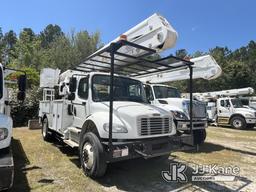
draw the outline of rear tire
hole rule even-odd
[[[230,123],[231,121],[231,126],[236,129],[246,129],[246,122],[244,118],[239,116],[234,116],[234,118],[233,116],[231,120]]]
[[[48,142],[52,140],[52,135],[50,133],[48,123],[48,119],[46,118],[43,119],[42,130],[42,134],[44,141],[48,141]]]
[[[198,129],[200,130],[195,130],[193,131],[194,137],[194,145],[199,145],[203,144],[206,138],[206,134],[207,136],[206,131],[205,129]]]
[[[90,132],[84,134],[81,138],[81,139],[79,147],[80,160],[82,169],[85,174],[86,175],[90,177],[95,178],[103,176],[105,173],[107,168],[107,164],[105,160],[104,149],[99,139],[94,133]]]

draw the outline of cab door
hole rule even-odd
[[[155,103],[154,97],[152,89],[150,85],[144,85],[144,87],[146,95],[147,101],[152,104],[156,104]]]
[[[88,76],[84,76],[86,77],[81,77],[79,81],[78,86],[76,97],[74,101],[72,102],[73,106],[73,109],[74,121],[73,125],[77,127],[82,127],[84,122],[86,118],[89,114],[88,92],[89,91],[88,78],[89,80]]]
[[[218,123],[221,124],[227,124],[229,123],[229,119],[232,114],[231,104],[229,99],[221,99],[219,100],[218,101],[218,106],[217,110],[218,118]]]

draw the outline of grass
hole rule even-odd
[[[256,147],[256,131],[236,130],[225,128],[220,128],[210,127],[207,131],[207,139],[205,144],[201,146],[199,152],[174,152],[168,161],[162,162],[146,161],[142,159],[128,161],[116,163],[109,166],[106,176],[101,179],[93,180],[85,176],[79,166],[77,151],[69,147],[62,145],[58,142],[52,143],[43,142],[41,135],[40,130],[30,130],[26,128],[14,128],[13,139],[13,147],[15,162],[15,175],[14,186],[11,191],[18,192],[34,191],[43,192],[71,192],[82,191],[86,192],[105,191],[111,192],[120,191],[171,191],[185,185],[186,184],[164,182],[161,176],[161,171],[169,169],[169,163],[184,162],[190,166],[192,163],[199,164],[238,165],[241,169],[241,177],[251,184],[256,178],[256,155],[255,151]],[[216,184],[210,183],[205,184],[197,183],[189,183],[193,186],[186,189],[192,191],[201,188],[212,191],[216,191]],[[229,187],[218,183],[217,188],[224,191],[228,191]]]
[[[74,191],[101,191],[99,184],[85,176],[78,167],[79,165],[78,158],[75,151],[68,147],[65,147],[57,143],[55,144],[48,143],[43,141],[39,130],[34,130],[32,131],[25,128],[14,129],[14,135],[13,146],[16,169],[15,171],[16,175],[12,191],[38,191],[42,192],[57,191],[69,192]]]

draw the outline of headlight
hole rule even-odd
[[[188,118],[185,114],[185,113],[178,111],[171,111],[175,119],[189,120],[188,119]]]
[[[0,128],[0,141],[6,139],[8,136],[8,129],[6,128]]]
[[[113,123],[112,130],[113,133],[128,133],[128,132],[127,128],[122,125]],[[109,123],[105,123],[103,126],[104,129],[107,133],[109,130]]]
[[[189,104],[190,106],[189,102],[183,101],[182,104],[182,109],[183,109],[185,113],[189,114]]]
[[[253,118],[255,116],[252,114],[245,114],[245,117],[249,117]]]

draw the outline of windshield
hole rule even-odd
[[[233,105],[234,108],[242,108],[243,106],[243,105],[240,99],[231,99],[231,101]]]
[[[127,78],[121,77],[114,77],[114,88],[113,86],[114,100],[117,101],[127,101],[142,102],[146,102],[146,98],[145,93],[143,88],[143,84],[139,81]],[[109,101],[110,85],[110,76],[106,75],[94,75],[92,81],[92,89],[93,87],[92,95],[93,101],[99,102],[100,101]]]
[[[179,98],[181,97],[180,93],[176,88],[161,86],[155,86],[153,87],[155,95],[155,96],[157,99],[162,98]]]
[[[0,100],[2,98],[3,94],[3,72],[1,66],[0,68]]]

